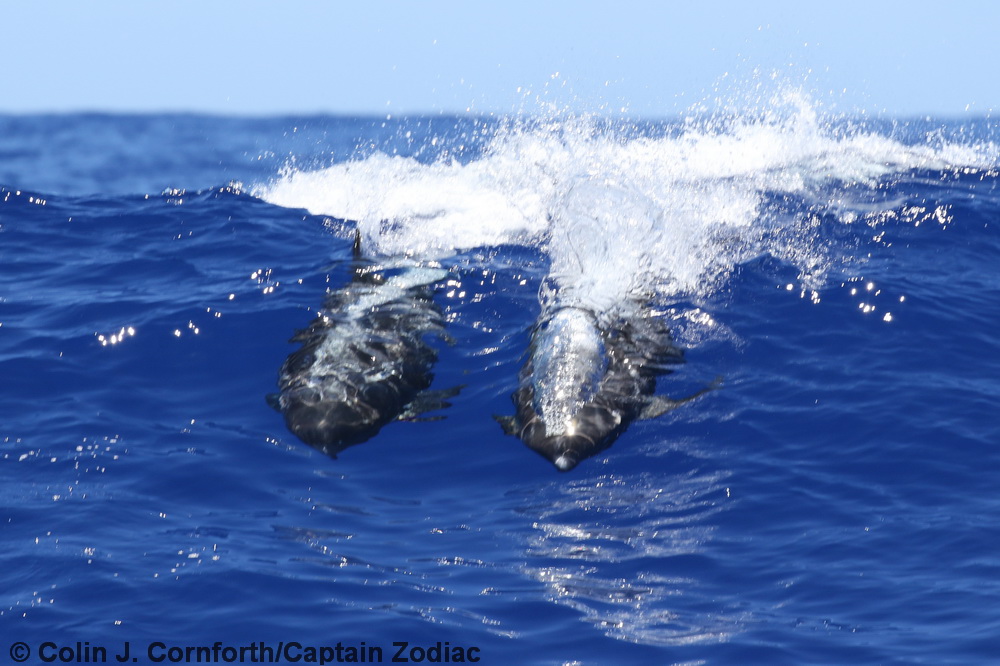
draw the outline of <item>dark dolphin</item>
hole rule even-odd
[[[283,414],[288,428],[301,440],[334,457],[339,451],[373,437],[386,423],[415,413],[448,406],[442,399],[455,395],[458,389],[439,392],[434,397],[425,392],[432,382],[432,368],[438,355],[425,339],[432,334],[444,335],[444,317],[432,296],[433,285],[448,276],[446,270],[413,266],[383,270],[361,257],[359,236],[355,241],[354,275],[351,282],[329,294],[318,317],[291,340],[304,345],[288,357],[279,372],[279,393],[268,396],[268,402]]]

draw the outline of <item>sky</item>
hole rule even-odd
[[[825,2],[667,1],[654,2],[563,0],[352,2],[308,0],[164,0],[156,3],[133,0],[0,0],[1,113],[93,111],[142,112],[184,111],[231,115],[332,114],[377,115],[534,112],[544,107],[645,117],[672,117],[701,105],[754,106],[780,83],[806,92],[827,111],[909,116],[958,117],[1000,109],[1000,77],[996,72],[996,46],[1000,20],[1000,3],[989,0]]]

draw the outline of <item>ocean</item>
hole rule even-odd
[[[828,116],[801,95],[789,94],[758,112],[708,113],[667,120],[618,119],[585,115],[231,118],[181,114],[0,116],[0,448],[3,566],[0,570],[0,658],[5,663],[242,663],[735,664],[1000,664],[1000,134],[995,120]],[[326,295],[350,282],[354,233],[367,254],[383,262],[442,267],[450,276],[433,291],[448,327],[435,346],[432,389],[462,388],[434,418],[398,420],[332,458],[299,441],[268,402],[295,334],[318,316]],[[686,360],[658,380],[657,393],[681,398],[721,377],[721,387],[661,417],[633,422],[611,447],[564,473],[502,430],[493,415],[509,415],[545,283],[598,314],[636,300],[668,325]]]

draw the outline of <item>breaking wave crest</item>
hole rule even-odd
[[[986,170],[998,164],[997,144],[948,141],[931,133],[906,141],[855,123],[825,119],[802,93],[776,95],[764,113],[689,118],[678,122],[641,125],[568,115],[493,123],[475,135],[484,143],[477,157],[464,161],[445,157],[427,164],[412,158],[378,154],[315,171],[290,170],[255,193],[271,203],[356,222],[371,253],[436,262],[472,248],[511,243],[545,248],[560,297],[602,314],[635,299],[709,296],[737,265],[766,253],[794,265],[805,288],[818,288],[833,267],[844,260],[808,232],[818,215],[832,215],[835,223],[849,224],[862,215],[893,207],[878,194],[889,180],[917,170]]]

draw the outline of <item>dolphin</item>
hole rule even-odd
[[[507,434],[519,437],[526,445],[551,461],[561,471],[571,470],[581,461],[609,447],[634,420],[655,418],[715,388],[720,380],[686,398],[675,400],[655,394],[657,376],[671,372],[670,366],[683,362],[683,351],[674,344],[668,328],[662,320],[640,309],[635,315],[615,318],[604,324],[595,313],[583,307],[570,305],[543,310],[533,328],[528,358],[520,371],[518,387],[512,396],[516,414],[512,416],[494,416]]]
[[[317,318],[290,341],[302,343],[302,347],[288,356],[279,373],[279,393],[268,395],[268,402],[284,416],[288,429],[303,441],[333,457],[347,447],[369,440],[386,424],[399,418],[412,418],[425,411],[449,406],[444,400],[458,393],[458,389],[428,392],[437,355],[425,338],[435,335],[444,337],[444,315],[432,298],[433,285],[449,275],[444,269],[408,266],[387,270],[362,257],[359,232],[354,239],[354,278],[342,288],[329,293]]]

